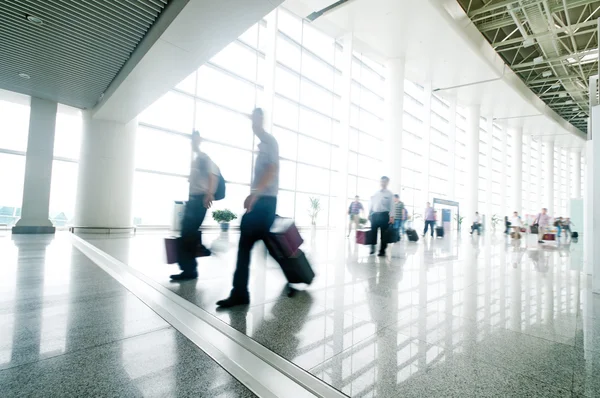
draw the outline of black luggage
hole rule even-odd
[[[397,243],[400,239],[399,233],[399,229],[391,228],[393,227],[388,227],[388,228],[385,233],[385,238],[387,243]]]
[[[417,232],[413,229],[407,229],[406,231],[409,241],[416,242],[420,239],[419,238]]]
[[[533,234],[538,234],[539,230],[539,229],[537,224],[532,224],[530,228],[530,232]]]
[[[310,265],[303,251],[299,249],[294,255],[289,257],[283,257],[276,259],[281,267],[289,283],[300,283],[311,284],[315,276],[315,274]]]
[[[444,228],[442,226],[438,226],[435,228],[436,236],[439,237],[443,238],[444,236]]]
[[[572,232],[571,233],[571,238],[576,239],[578,238],[578,232],[574,231]]]

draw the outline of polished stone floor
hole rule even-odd
[[[20,236],[13,239],[6,233],[0,240],[0,397],[138,397],[153,396],[250,397],[254,395],[121,285],[74,248],[65,235],[54,238],[34,236]]]
[[[515,243],[500,235],[458,238],[450,235],[438,240],[427,238],[416,243],[401,242],[390,249],[387,258],[369,257],[367,248],[336,237],[328,231],[304,231],[304,248],[317,274],[314,284],[293,298],[287,298],[284,278],[276,263],[267,257],[261,244],[254,249],[251,277],[251,306],[218,313],[213,302],[228,295],[235,259],[237,235],[233,231],[227,234],[205,234],[205,239],[216,255],[200,260],[198,280],[171,284],[167,276],[177,271],[176,265],[165,265],[162,234],[139,234],[133,237],[91,235],[84,238],[117,259],[137,269],[218,318],[350,396],[355,397],[483,397],[487,396],[600,397],[600,296],[591,294],[589,278],[582,273],[582,243],[564,242],[538,246],[534,235]],[[43,395],[40,389],[57,393],[59,386],[73,392],[115,391],[115,396],[177,395],[216,396],[247,396],[249,392],[161,319],[58,235],[51,243],[24,237],[23,242],[0,236],[1,283],[0,300],[0,386],[9,385],[9,396]]]

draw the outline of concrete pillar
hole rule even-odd
[[[21,219],[17,223],[12,230],[14,234],[37,233],[54,233],[55,229],[49,218],[49,207],[54,144],[57,103],[43,99],[32,97],[30,105],[30,116],[23,196]]]
[[[502,126],[501,147],[501,165],[500,188],[500,217],[503,221],[504,216],[509,216],[513,212],[509,209],[509,205],[505,194],[507,191],[507,183],[508,179],[507,172],[508,172],[507,157],[508,132],[506,127]]]
[[[566,192],[565,199],[566,201],[565,206],[567,212],[564,214],[569,214],[570,204],[570,200],[572,188],[571,170],[572,166],[570,153],[568,150],[560,149],[561,156],[560,157],[561,161],[560,163],[562,167],[562,158],[563,150],[566,155],[565,173],[566,177],[566,187],[565,185]]]
[[[584,207],[588,212],[584,217],[586,224],[584,227],[584,238],[585,240],[584,249],[587,245],[587,255],[585,261],[591,265],[592,279],[592,289],[594,293],[600,293],[600,244],[598,244],[598,234],[600,231],[600,218],[597,213],[600,205],[600,172],[594,168],[598,165],[600,156],[600,106],[597,105],[592,108],[592,139],[586,142],[586,183],[586,196],[584,200]]]
[[[545,175],[543,175],[545,169],[542,165],[542,161],[543,151],[542,142],[539,140],[538,145],[537,164],[535,165],[531,164],[530,168],[531,167],[536,167],[537,176],[538,180],[537,189],[537,194],[535,198],[531,199],[532,203],[535,203],[535,206],[533,206],[534,214],[538,214],[543,207],[548,207],[545,197],[546,192],[545,187],[546,182]],[[542,181],[542,177],[544,177],[543,182],[539,182]],[[531,179],[531,173],[530,176]]]
[[[99,232],[110,230],[114,232],[130,232],[133,227],[132,210],[133,184],[135,161],[135,141],[137,126],[137,118],[126,124],[104,120],[92,119],[90,111],[84,113],[82,144],[79,169],[76,209],[74,223],[74,228],[91,232]]]
[[[387,114],[387,127],[388,139],[387,158],[388,174],[390,178],[390,190],[395,193],[401,194],[402,184],[401,185],[402,178],[401,174],[402,166],[402,156],[403,115],[405,62],[404,58],[394,58],[388,60],[386,64],[387,72],[387,94],[386,98]]]
[[[532,214],[536,214],[536,207],[535,200],[531,194],[531,175],[532,163],[531,150],[532,152],[531,144],[532,140],[531,135],[523,136],[523,146],[525,159],[524,160],[524,165],[523,182],[526,188],[525,188],[523,200],[523,213]]]
[[[423,189],[423,198],[425,202],[418,204],[415,204],[417,209],[418,207],[424,208],[426,202],[432,202],[433,199],[430,193],[430,148],[431,126],[431,113],[432,91],[432,86],[430,81],[423,83],[424,90],[423,97],[424,104],[423,111],[422,147],[424,151],[423,154],[422,165],[419,166],[422,171]]]
[[[582,165],[581,159],[582,155],[580,149],[569,154],[570,157],[572,157],[573,177],[571,183],[572,192],[570,194],[571,198],[577,199],[582,197],[581,188],[581,163]]]
[[[545,193],[546,202],[546,206],[544,206],[548,208],[548,214],[552,217],[556,216],[555,212],[554,203],[554,198],[555,194],[554,189],[554,148],[554,141],[549,141],[545,143],[546,148],[545,155],[545,170],[539,170],[545,173],[544,181],[545,187],[543,188]]]
[[[523,130],[521,126],[513,130],[513,174],[512,179],[513,195],[513,209],[509,212],[517,211],[521,216],[523,211],[523,134]]]
[[[474,220],[474,216],[478,206],[479,161],[479,137],[480,115],[480,105],[472,105],[467,108],[466,121],[467,122],[466,129],[466,175],[467,179],[466,184],[467,193],[466,194],[465,207],[462,212],[465,216],[466,225],[470,226]]]
[[[337,168],[339,171],[339,178],[337,200],[338,202],[336,207],[338,212],[336,219],[336,224],[339,228],[340,234],[338,234],[340,238],[346,235],[344,232],[348,224],[347,207],[348,209],[348,170],[349,148],[350,120],[351,90],[352,65],[353,35],[350,32],[341,38],[343,49],[341,66],[342,72],[342,83],[340,107],[340,131],[339,154]]]
[[[493,119],[491,115],[488,115],[486,119],[486,129],[488,132],[488,137],[486,145],[484,149],[486,154],[486,167],[488,171],[488,176],[485,189],[486,194],[485,201],[485,207],[484,211],[486,216],[485,220],[486,224],[485,225],[486,231],[492,231],[492,218],[494,213],[493,208],[493,182],[492,178],[493,174],[493,134],[494,130],[493,123]]]
[[[449,128],[448,134],[449,136],[449,161],[448,165],[449,171],[449,186],[448,195],[451,200],[455,200],[456,196],[456,129],[457,107],[457,103],[456,98],[451,98],[450,101]]]

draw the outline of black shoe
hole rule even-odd
[[[544,243],[544,241],[542,240],[538,240],[538,243]]]
[[[181,281],[197,279],[198,275],[197,273],[189,273],[181,272],[183,273],[171,275],[170,278],[173,281]]]
[[[380,257],[385,257],[386,255],[386,253],[384,252],[379,252],[378,255]]]
[[[221,308],[230,308],[235,306],[244,305],[248,305],[250,302],[249,296],[245,297],[231,296],[226,299],[219,301],[215,304]]]
[[[371,255],[375,254],[375,249],[371,249],[370,254]]]

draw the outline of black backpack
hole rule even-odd
[[[226,194],[226,183],[219,168],[219,172],[217,188],[214,195],[214,200],[218,201],[224,199]]]
[[[221,172],[219,167],[218,167],[215,162],[215,165],[219,171],[218,181],[217,186],[217,188],[214,195],[214,200],[217,201],[224,199],[226,195],[226,182]],[[202,165],[205,171],[207,169],[206,165]],[[211,158],[207,156],[207,160],[208,159],[214,163]]]

